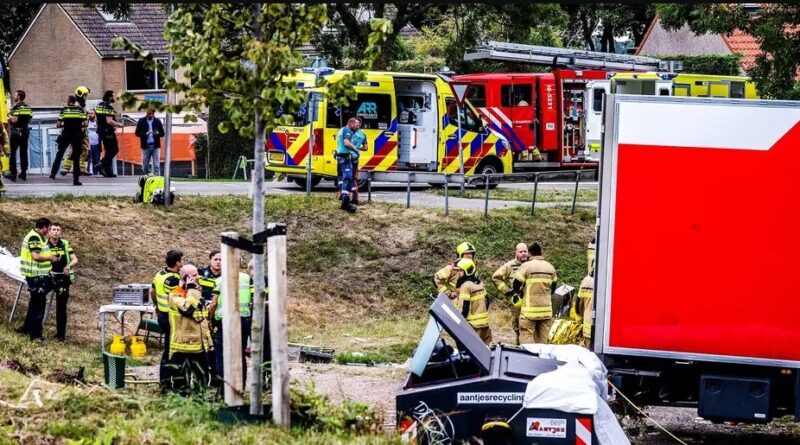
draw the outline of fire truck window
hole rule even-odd
[[[352,117],[360,118],[362,122],[361,129],[370,129],[389,130],[392,118],[392,103],[391,96],[386,94],[358,94],[357,99],[351,100],[349,104],[339,107],[334,106],[329,104],[327,111],[327,117],[326,124],[327,128],[340,128],[346,125],[347,121]]]
[[[603,101],[605,94],[605,90],[602,88],[594,88],[592,96],[592,110],[598,113],[602,111]]]
[[[468,89],[466,97],[473,106],[478,107],[485,107],[486,102],[485,87],[482,85],[471,85]]]
[[[468,106],[462,106],[460,110],[461,112],[461,129],[468,131],[477,132],[482,125],[482,121]],[[457,117],[458,113],[457,110],[458,108],[454,99],[447,98],[446,103],[448,125],[457,126],[458,124]]]
[[[501,106],[506,107],[530,106],[532,103],[532,85],[503,85],[501,88]]]

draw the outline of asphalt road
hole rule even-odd
[[[4,197],[10,198],[33,197],[52,197],[58,195],[89,196],[128,196],[132,198],[138,190],[137,177],[104,178],[100,177],[81,177],[83,186],[72,186],[71,177],[59,177],[54,181],[45,176],[31,175],[27,181],[12,182],[5,179],[6,191]],[[241,181],[185,181],[177,180],[172,183],[178,196],[198,195],[207,196],[218,195],[249,195],[250,183]],[[373,200],[406,205],[406,185],[401,183],[373,183]],[[427,184],[412,184],[411,207],[418,206],[440,208],[444,208],[444,197],[424,192],[430,188]],[[455,194],[459,191],[457,187],[453,187],[449,202],[451,208],[467,210],[483,210],[484,206],[483,200],[458,198]],[[265,193],[270,194],[301,194],[305,192],[292,182],[265,182]],[[563,182],[541,182],[538,190],[572,190],[575,183]],[[489,209],[508,208],[523,206],[530,206],[529,202],[490,200]],[[509,183],[498,186],[507,189],[533,190],[533,183]],[[314,191],[333,193],[334,189],[332,181],[323,181]],[[537,203],[537,207],[563,206],[569,203]],[[595,182],[581,182],[581,188],[588,189],[598,186]],[[594,203],[578,203],[582,205],[594,206]]]

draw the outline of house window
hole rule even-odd
[[[126,60],[126,89],[130,91],[137,91],[160,90],[164,89],[157,71],[145,67],[143,61],[131,60]],[[166,63],[162,60],[158,60],[162,65]]]

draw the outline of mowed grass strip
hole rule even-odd
[[[533,189],[528,190],[501,188],[497,188],[489,191],[489,200],[517,201],[530,203],[533,198]],[[573,199],[574,189],[544,189],[540,188],[537,192],[536,201],[538,203],[556,202],[563,203],[571,203]],[[577,202],[594,202],[598,200],[598,194],[596,188],[579,188],[577,196]],[[479,187],[465,190],[464,198],[473,199],[485,199],[485,189]],[[439,196],[444,196],[444,190],[440,188],[433,188],[428,191]],[[452,197],[461,197],[460,190],[451,188],[448,194]]]

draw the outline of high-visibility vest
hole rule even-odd
[[[579,288],[578,297],[583,300],[583,336],[587,338],[591,337],[592,319],[592,310],[594,286],[594,280],[592,276],[586,276],[582,281]]]
[[[484,287],[481,283],[477,283],[470,281],[465,281],[459,289],[459,298],[463,303],[469,301],[469,309],[466,319],[472,327],[477,329],[489,326],[489,316],[486,301],[486,292]]]
[[[216,286],[216,280],[221,276],[213,274],[210,267],[206,267],[199,271],[199,275],[197,280],[197,284],[201,286],[201,290],[203,299],[210,300],[213,292]]]
[[[250,284],[250,277],[246,273],[240,272],[239,275],[239,307],[240,317],[251,317],[251,312],[252,292]],[[224,291],[225,289],[223,277],[219,277],[216,281],[219,294],[218,295],[217,304],[214,316],[215,320],[222,320]]]
[[[521,266],[518,271],[515,279],[524,283],[524,295],[521,308],[521,316],[529,320],[539,320],[552,318],[553,313],[552,306],[552,293],[551,295],[552,284],[557,281],[557,276],[554,267],[540,256],[536,256]]]
[[[21,274],[26,278],[33,278],[47,276],[51,269],[51,261],[35,261],[29,248],[29,244],[40,247],[39,254],[45,254],[49,252],[49,247],[43,237],[35,230],[31,230],[23,239],[21,251],[20,266]]]
[[[176,272],[170,271],[166,269],[162,269],[157,273],[152,282],[155,290],[157,307],[158,311],[164,313],[169,313],[169,293],[173,290],[175,286],[168,285],[166,282],[167,278],[173,277],[178,280],[180,280],[180,275]]]

